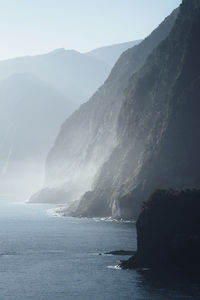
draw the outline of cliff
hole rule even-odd
[[[113,151],[109,159],[103,166],[92,191],[85,194],[76,210],[75,215],[89,216],[110,215],[116,218],[137,218],[143,202],[155,189],[170,188],[179,189],[200,187],[200,181],[200,141],[199,136],[200,120],[199,116],[200,106],[200,55],[200,42],[199,38],[200,32],[200,2],[195,0],[184,0],[181,6],[179,15],[172,30],[169,35],[151,54],[142,68],[135,74],[131,78],[125,92],[126,99],[123,104],[119,115],[117,137],[118,135],[118,144]]]
[[[199,217],[200,201],[200,190],[184,190],[180,191],[172,190],[158,190],[153,193],[143,207],[136,224],[137,230],[137,251],[134,257],[131,258],[127,261],[122,262],[121,266],[124,268],[142,268],[146,267],[155,268],[165,268],[198,269],[200,264],[200,259],[199,255],[200,249],[200,221]]]
[[[117,131],[118,118],[122,103],[124,102],[124,89],[127,89],[129,78],[143,66],[147,57],[152,51],[169,33],[174,24],[178,11],[176,10],[148,37],[138,45],[126,51],[120,58],[115,65],[110,75],[103,86],[96,92],[88,102],[84,104],[69,118],[65,122],[62,126],[59,134],[48,156],[46,166],[46,182],[45,184],[47,193],[42,191],[33,196],[30,201],[39,202],[45,201],[51,197],[51,201],[56,202],[63,202],[63,199],[57,199],[53,200],[51,194],[51,188],[61,189],[66,192],[66,202],[79,199],[86,191],[90,191],[93,187],[101,166],[107,161],[111,153],[118,142]],[[45,193],[45,200],[43,196]]]

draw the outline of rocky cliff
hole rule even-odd
[[[173,28],[169,35],[152,53],[148,58],[144,66],[135,74],[131,78],[125,92],[126,97],[119,116],[118,127],[118,139],[119,143],[101,170],[94,189],[83,196],[75,214],[91,216],[106,215],[123,218],[137,218],[142,203],[156,188],[192,188],[200,186],[200,147],[199,136],[200,120],[199,116],[200,108],[200,42],[199,38],[200,32],[200,2],[196,0],[183,0],[179,15]]]
[[[200,221],[199,217],[200,201],[200,190],[184,190],[180,191],[172,190],[158,190],[153,193],[143,207],[136,224],[137,230],[137,251],[134,257],[131,258],[127,261],[122,262],[122,268],[142,268],[146,267],[155,268],[180,268],[185,269],[190,268],[194,268],[198,269],[200,264],[200,259],[199,255],[200,249]]]
[[[117,123],[119,114],[124,98],[124,89],[127,88],[130,77],[143,66],[147,57],[158,44],[169,34],[177,16],[177,9],[148,37],[138,45],[122,54],[104,85],[98,90],[88,102],[84,104],[69,118],[65,122],[62,127],[59,135],[47,158],[46,171],[46,185],[48,188],[31,197],[31,201],[41,202],[45,201],[49,201],[50,197],[52,202],[59,202],[56,196],[54,201],[50,194],[51,190],[49,188],[57,189],[58,193],[54,193],[59,196],[59,189],[65,190],[66,194],[66,202],[69,201],[79,199],[85,191],[91,190],[100,168],[107,159],[118,142],[117,137]],[[63,203],[63,198],[59,200]]]

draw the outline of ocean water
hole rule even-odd
[[[54,217],[45,212],[49,206],[13,203],[9,204],[1,201],[0,206],[0,300],[65,300],[132,300],[188,299],[200,299],[200,279],[192,276],[168,274],[163,270],[162,274],[153,274],[147,270],[123,270],[114,268],[120,260],[126,258],[109,255],[97,255],[101,253],[113,250],[136,250],[136,231],[134,223],[127,223],[87,219],[65,218]]]

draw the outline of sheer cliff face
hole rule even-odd
[[[193,0],[184,0],[181,6],[181,10],[174,27],[167,39],[158,46],[149,57],[141,70],[130,79],[126,94],[126,99],[120,113],[118,125],[118,132],[119,144],[112,153],[110,158],[103,166],[94,190],[83,197],[76,213],[90,215],[98,215],[98,211],[103,215],[112,215],[116,217],[132,218],[137,217],[142,203],[155,188],[185,188],[198,187],[200,183],[200,155],[200,147],[199,136],[200,120],[199,116],[200,106],[200,42],[199,38],[200,32],[200,2]]]
[[[63,125],[54,146],[50,152],[47,159],[46,170],[46,186],[58,189],[63,189],[67,192],[65,201],[75,200],[82,196],[83,193],[91,189],[100,167],[108,158],[113,149],[117,144],[117,122],[121,106],[124,100],[124,89],[127,87],[129,78],[142,67],[147,57],[152,51],[169,33],[175,21],[178,11],[174,11],[153,33],[140,44],[122,54],[104,85],[99,89],[89,101],[81,106]],[[34,196],[31,201],[46,201],[51,190],[47,189],[44,197],[44,191]],[[56,196],[53,201],[51,194],[51,201],[59,202]],[[63,198],[59,200],[63,203]]]

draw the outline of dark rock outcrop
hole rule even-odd
[[[173,190],[158,190],[152,194],[144,205],[136,224],[137,230],[137,251],[134,257],[131,258],[127,261],[121,263],[122,268],[166,268],[197,269],[200,265],[200,190],[183,190],[179,191]]]

